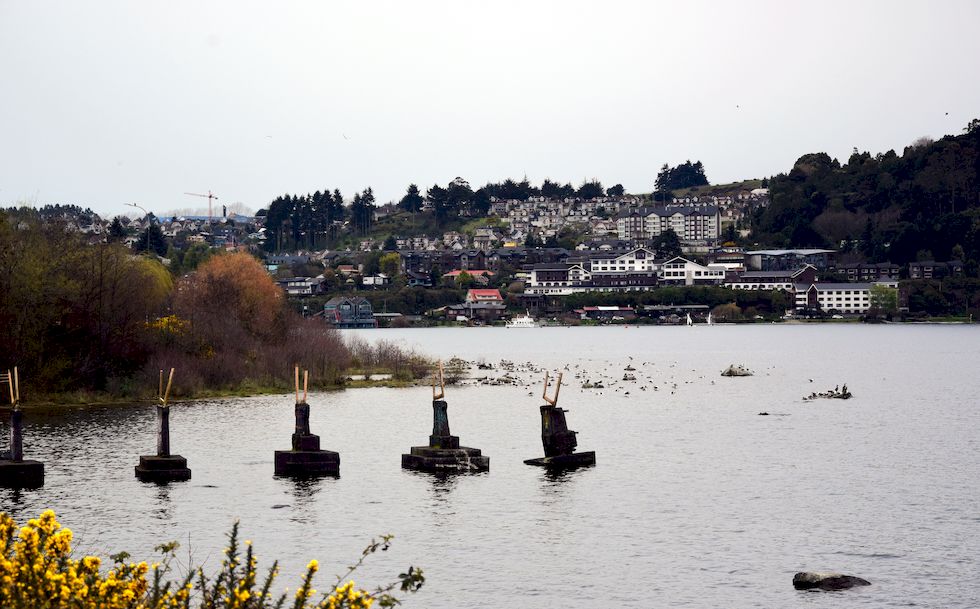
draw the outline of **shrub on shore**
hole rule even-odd
[[[313,587],[313,579],[319,568],[317,560],[310,561],[300,585],[291,599],[286,593],[274,594],[272,588],[278,573],[277,562],[273,564],[261,579],[258,574],[258,564],[250,542],[239,543],[237,523],[233,526],[220,570],[211,577],[198,567],[177,580],[171,580],[171,563],[178,546],[175,542],[157,547],[165,556],[161,562],[149,565],[145,562],[127,563],[128,553],[112,555],[113,564],[103,571],[101,558],[90,556],[74,559],[71,548],[72,532],[59,524],[53,511],[48,510],[19,529],[9,515],[0,512],[0,605],[5,609],[191,609],[266,609],[288,607],[295,609],[366,609],[376,602],[383,608],[401,604],[392,591],[417,592],[424,583],[423,571],[411,567],[394,582],[371,591],[357,587],[349,577],[372,553],[389,548],[391,535],[383,536],[380,542],[374,540],[365,548],[359,561],[340,577],[327,593],[318,594]]]

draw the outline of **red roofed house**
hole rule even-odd
[[[465,273],[471,277],[478,285],[485,285],[489,282],[489,278],[495,274],[491,271],[482,269],[476,270],[462,270],[456,269],[442,275],[443,280],[455,281],[461,273]]]
[[[470,303],[503,303],[503,297],[498,289],[468,289],[465,299],[465,302]]]

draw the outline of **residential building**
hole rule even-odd
[[[503,297],[498,289],[468,289],[465,299],[465,302],[469,303],[484,302],[503,303]]]
[[[276,281],[285,291],[290,296],[308,296],[322,293],[322,284],[324,280],[324,276],[320,275],[316,277],[293,277]]]
[[[624,306],[588,306],[573,311],[579,315],[581,319],[588,319],[600,321],[627,321],[635,319],[637,316],[636,312],[633,308]]]
[[[837,274],[846,276],[848,281],[863,282],[868,282],[890,280],[899,280],[900,266],[896,264],[887,263],[856,263],[836,265]]]
[[[682,242],[700,242],[704,243],[716,241],[720,234],[720,216],[718,207],[711,205],[682,205],[676,206],[671,205],[662,207],[645,207],[627,212],[621,212],[617,219],[617,233],[619,239],[630,240],[643,240],[655,238],[670,228]]]
[[[948,262],[925,261],[917,262],[913,262],[909,264],[909,279],[927,279],[940,278],[950,276],[962,275],[963,271],[963,265],[961,261],[957,260],[953,260]]]
[[[718,265],[711,265],[705,266],[681,257],[675,257],[663,263],[660,272],[660,282],[666,284],[688,285],[719,284],[724,282],[726,275],[726,267]]]
[[[501,302],[468,301],[463,303],[454,305],[450,305],[446,308],[448,313],[454,318],[464,317],[468,319],[472,319],[490,322],[500,319],[506,311],[506,306]]]
[[[863,314],[871,307],[871,287],[876,286],[883,286],[897,291],[898,285],[897,280],[888,282],[856,283],[822,283],[800,284],[795,286],[795,303],[797,310],[818,310],[843,314]]]
[[[390,285],[390,279],[387,275],[380,273],[372,276],[364,276],[362,279],[362,285],[367,288],[379,289]]]
[[[569,257],[566,262],[556,262],[539,264],[532,266],[530,278],[525,287],[525,294],[540,295],[565,295],[578,292],[599,291],[636,291],[649,289],[657,285],[659,265],[655,261],[653,252],[644,248],[636,248],[625,252],[582,252],[583,256],[573,258]]]
[[[339,328],[370,328],[377,327],[370,302],[362,297],[341,297],[331,298],[324,306],[324,317],[326,321]]]
[[[465,273],[473,278],[474,282],[480,285],[487,285],[490,279],[494,274],[493,272],[485,269],[471,269],[469,270],[455,269],[446,273],[442,274],[443,281],[451,280],[452,281],[456,281],[461,274]]]
[[[806,264],[813,266],[819,271],[832,267],[833,257],[837,253],[833,250],[821,249],[776,249],[774,250],[758,250],[745,252],[746,267],[751,270],[769,271],[774,270],[792,270],[797,269]]]
[[[792,291],[797,284],[811,284],[817,281],[817,269],[811,265],[805,265],[797,270],[747,271],[732,274],[725,280],[724,285],[732,289],[749,290],[775,290]]]

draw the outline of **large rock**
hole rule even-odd
[[[793,584],[796,589],[802,590],[807,589],[840,590],[847,589],[857,586],[864,586],[871,585],[870,582],[859,577],[830,572],[797,572],[793,578]]]

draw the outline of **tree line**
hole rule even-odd
[[[80,234],[66,230],[65,222],[45,220],[37,209],[0,210],[0,325],[4,337],[4,349],[0,351],[0,369],[20,367],[29,396],[89,390],[129,396],[154,387],[157,369],[175,367],[181,370],[175,395],[189,395],[204,391],[287,386],[294,362],[311,370],[319,385],[342,383],[345,369],[355,363],[355,355],[339,334],[322,323],[300,318],[288,308],[283,292],[259,260],[246,253],[206,253],[189,249],[177,276],[155,256],[136,256],[122,243],[109,241],[90,244]],[[386,366],[384,361],[357,361],[361,367]],[[416,366],[410,359],[401,358],[399,365]],[[194,263],[196,272],[182,272]]]
[[[366,236],[372,228],[376,200],[372,189],[368,187],[346,202],[340,191],[327,189],[303,195],[282,195],[273,200],[267,208],[259,211],[257,215],[264,216],[268,239],[265,246],[275,251],[294,249],[317,249],[334,245],[342,235]],[[506,179],[500,182],[490,182],[475,189],[463,177],[457,177],[444,185],[437,183],[423,191],[417,184],[410,184],[396,205],[400,209],[413,215],[430,209],[434,228],[440,228],[455,218],[478,218],[488,216],[493,199],[525,201],[537,197],[552,199],[621,197],[627,194],[622,183],[606,187],[597,179],[584,180],[578,187],[546,178],[538,187],[525,178],[520,180]],[[663,188],[680,188],[684,184],[707,184],[702,163],[687,162],[674,168],[664,165],[661,174],[671,176]],[[658,189],[662,179],[662,175],[658,179]]]
[[[843,259],[887,261],[903,265],[913,261],[958,259],[966,263],[969,274],[976,276],[980,249],[980,124],[975,119],[961,135],[944,137],[937,141],[922,137],[898,154],[893,150],[873,155],[855,149],[844,164],[824,153],[810,153],[799,158],[788,173],[780,174],[770,179],[769,205],[755,211],[751,219],[754,241],[777,247],[830,247],[841,251]]]

